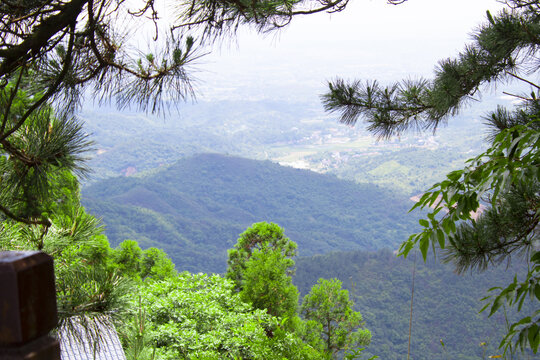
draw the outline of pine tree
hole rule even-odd
[[[174,3],[174,21],[170,24],[162,21],[153,0],[143,0],[138,4],[121,0],[54,0],[18,1],[3,1],[0,5],[0,126],[0,213],[12,220],[43,227],[43,234],[51,224],[47,210],[43,205],[52,199],[53,186],[51,180],[58,171],[73,171],[79,176],[85,174],[84,153],[90,149],[91,144],[74,114],[87,93],[102,101],[115,101],[119,107],[134,106],[147,111],[160,111],[166,106],[194,96],[189,66],[204,55],[203,47],[221,38],[233,36],[240,26],[251,26],[262,32],[286,26],[294,16],[325,11],[329,12],[342,11],[348,0],[283,0],[279,1],[215,0],[183,1]],[[149,23],[155,28],[153,41],[160,44],[155,52],[133,51],[127,38],[130,32]],[[196,41],[191,34],[198,34],[200,39]]]
[[[295,262],[292,258],[296,255],[297,245],[284,235],[283,229],[278,224],[263,222],[254,224],[241,234],[234,247],[228,253],[228,264],[226,277],[234,282],[235,290],[239,292],[243,301],[250,303],[257,309],[267,309],[268,313],[287,320],[287,326],[294,326],[291,322],[296,316],[298,301],[298,291],[291,281]]]
[[[349,299],[349,291],[342,289],[342,282],[337,279],[331,279],[329,280],[320,278],[310,291],[303,299],[300,311],[307,322],[308,333],[321,339],[322,351],[329,359],[337,359],[340,351],[347,350],[353,350],[361,346],[368,346],[371,340],[371,334],[369,330],[364,328],[364,324],[362,316],[360,312],[354,311],[354,302]]]
[[[419,220],[424,231],[413,235],[401,245],[400,254],[406,255],[417,245],[425,258],[431,244],[434,251],[439,248],[445,260],[453,262],[457,271],[482,270],[503,262],[526,261],[530,264],[528,273],[504,288],[494,289],[495,295],[486,297],[490,315],[506,304],[520,308],[527,297],[537,305],[540,300],[540,246],[539,232],[540,210],[540,153],[540,86],[531,79],[538,76],[540,68],[538,49],[540,45],[540,1],[511,0],[506,2],[508,7],[495,16],[487,12],[487,20],[475,33],[473,43],[465,48],[456,58],[441,61],[432,80],[403,81],[384,87],[375,81],[369,82],[336,80],[329,83],[329,91],[321,97],[325,107],[329,112],[338,112],[342,123],[354,124],[362,117],[372,133],[382,138],[394,136],[408,130],[435,130],[459,111],[481,91],[483,85],[514,79],[530,87],[531,94],[510,94],[522,102],[515,109],[509,110],[499,107],[484,118],[492,130],[491,146],[486,152],[469,161],[466,168],[448,174],[447,179],[433,186],[414,207],[433,208],[426,219]],[[501,344],[506,350],[517,344],[523,352],[529,345],[536,354],[540,343],[540,309],[511,326]],[[477,218],[472,215],[479,210],[481,204],[487,205],[487,209]]]

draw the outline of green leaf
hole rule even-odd
[[[531,258],[531,262],[538,263],[540,263],[540,251],[536,251],[532,256]]]
[[[398,256],[402,256],[406,258],[411,249],[413,248],[416,241],[415,236],[416,238],[416,234],[412,234],[406,242],[402,243],[398,251]]]
[[[421,238],[419,246],[424,262],[426,261],[427,257],[427,253],[429,246],[429,233],[424,233],[424,236]]]
[[[434,191],[431,195],[429,203],[430,208],[436,202],[440,194],[440,191]]]
[[[447,174],[447,178],[451,180],[453,182],[455,182],[459,180],[463,173],[463,170],[456,170],[458,171],[453,171]]]
[[[518,326],[521,325],[528,323],[531,323],[532,318],[529,316],[524,318],[523,318],[519,321],[513,324],[512,324],[511,328],[514,329]]]
[[[448,235],[450,234],[452,229],[450,223],[452,220],[448,218],[444,218],[442,222],[442,226],[445,233]]]
[[[540,339],[539,329],[538,325],[534,324],[529,327],[528,336],[529,343],[531,348],[536,355],[540,341]]]
[[[484,312],[491,304],[492,303],[487,303],[487,304],[483,306],[479,312],[480,313]],[[483,300],[487,299],[486,298],[486,297],[482,299]],[[487,298],[489,298],[488,296]]]
[[[496,313],[498,309],[502,306],[503,302],[503,298],[501,296],[497,296],[493,302],[490,312],[488,316],[490,317],[495,313]]]
[[[439,245],[441,249],[444,249],[445,247],[445,236],[442,230],[440,228],[438,229],[437,230],[437,236]]]
[[[411,212],[422,205],[420,201],[419,201],[415,203],[413,207],[411,207],[411,208],[408,212],[410,213]]]
[[[427,228],[429,227],[429,223],[428,221],[424,219],[420,219],[419,222],[420,225]]]

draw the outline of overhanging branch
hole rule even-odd
[[[38,55],[54,36],[68,26],[75,24],[77,18],[88,0],[73,0],[59,8],[57,14],[51,16],[42,21],[36,28],[34,32],[27,37],[24,41],[19,44],[6,49],[0,49],[0,57],[4,59],[0,65],[0,78],[10,74],[18,67],[32,58]]]

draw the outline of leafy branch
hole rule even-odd
[[[447,175],[447,179],[435,185],[421,197],[411,210],[418,208],[432,208],[426,219],[418,220],[424,230],[411,236],[400,246],[399,255],[407,256],[417,244],[425,261],[430,245],[434,253],[438,247],[443,251],[445,261],[453,261],[458,272],[476,268],[481,270],[504,261],[510,262],[513,256],[527,257],[532,265],[524,281],[518,282],[517,277],[506,289],[494,288],[489,291],[500,290],[497,296],[484,298],[484,300],[492,299],[484,308],[491,307],[490,316],[496,312],[504,302],[520,310],[527,294],[533,300],[540,301],[540,258],[538,232],[540,217],[539,185],[540,165],[540,133],[537,129],[538,119],[526,125],[519,125],[501,131],[495,138],[490,149],[469,161],[465,169],[452,172]],[[510,330],[501,342],[501,347],[508,348],[516,335],[515,343],[523,349],[529,344],[534,353],[538,352],[540,310],[510,326]],[[484,206],[482,199],[489,200]]]

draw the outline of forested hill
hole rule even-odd
[[[523,273],[528,265],[516,261],[508,268],[506,263],[482,273],[456,275],[451,264],[442,264],[429,257],[426,265],[418,255],[416,271],[411,352],[411,360],[441,360],[450,359],[471,360],[484,359],[502,352],[496,348],[506,329],[503,310],[488,319],[486,313],[478,313],[484,304],[479,300],[485,296],[489,288],[508,284],[516,273]],[[401,360],[407,358],[411,289],[414,256],[410,255],[407,259],[395,256],[391,251],[383,250],[375,252],[356,251],[331,253],[320,256],[296,258],[296,274],[293,281],[304,296],[319,278],[339,278],[350,292],[357,311],[361,312],[373,336],[369,351],[385,360]],[[533,306],[527,300],[520,318],[534,311]],[[517,317],[509,314],[514,322]],[[527,358],[515,356],[515,360]]]
[[[224,272],[226,264],[226,251],[235,244],[239,234],[254,222],[265,221],[274,222],[284,227],[286,235],[298,244],[299,255],[310,255],[337,250],[395,248],[415,229],[415,216],[407,213],[412,204],[409,199],[370,185],[359,185],[327,175],[281,166],[273,163],[215,154],[204,154],[181,160],[167,168],[142,178],[129,177],[108,179],[83,190],[83,203],[90,212],[102,218],[106,226],[106,233],[114,245],[125,239],[138,240],[142,247],[155,246],[162,248],[170,255],[179,270],[214,272]]]

